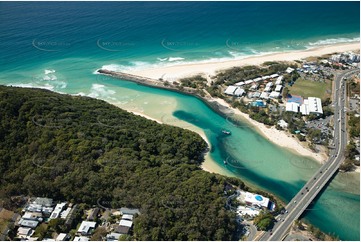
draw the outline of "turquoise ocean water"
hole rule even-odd
[[[269,142],[247,125],[235,126],[226,119],[215,113],[198,99],[172,92],[146,87],[92,74],[95,70],[103,66],[118,70],[203,61],[243,58],[250,55],[309,48],[326,44],[359,40],[360,31],[359,18],[359,2],[217,2],[205,3],[165,2],[101,3],[92,2],[50,3],[44,2],[32,3],[0,2],[0,84],[47,88],[58,92],[87,95],[116,103],[121,103],[126,107],[130,102],[133,109],[140,109],[150,116],[157,116],[156,110],[163,110],[161,115],[173,118],[167,121],[177,126],[177,120],[182,120],[203,130],[212,145],[211,158],[222,166],[225,158],[230,165],[224,168],[233,174],[254,185],[271,192],[288,202],[318,167],[317,163],[310,159],[298,156]],[[359,178],[351,178],[344,174],[338,174],[328,187],[306,214],[305,218],[324,231],[334,233],[344,240],[360,240]],[[224,128],[233,132],[231,136],[222,136],[219,131]]]

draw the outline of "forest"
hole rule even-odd
[[[6,205],[11,203],[10,197],[18,195],[50,197],[57,201],[63,200],[94,205],[101,203],[105,206],[112,208],[127,207],[140,209],[141,213],[134,221],[134,239],[139,240],[232,240],[236,227],[235,214],[225,209],[225,201],[224,186],[231,184],[244,188],[243,181],[203,171],[200,166],[204,158],[204,153],[208,148],[206,142],[197,134],[187,130],[158,123],[127,112],[103,101],[86,97],[59,94],[44,90],[0,86],[0,200]]]

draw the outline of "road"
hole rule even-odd
[[[285,208],[287,212],[278,216],[278,222],[276,222],[272,230],[264,233],[259,240],[265,241],[266,240],[283,240],[287,232],[295,220],[299,218],[304,211],[327,183],[337,171],[344,158],[344,151],[347,144],[346,119],[346,113],[344,112],[346,96],[346,87],[345,83],[342,79],[360,71],[358,69],[356,70],[348,70],[336,75],[334,83],[335,87],[334,98],[335,107],[334,114],[334,121],[335,125],[334,130],[334,138],[335,148],[332,152],[328,161],[326,161],[304,186],[289,203]]]

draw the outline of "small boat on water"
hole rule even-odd
[[[223,133],[227,135],[230,135],[232,133],[230,131],[222,130],[222,134]]]
[[[225,160],[223,160],[224,164],[227,165],[227,161]]]

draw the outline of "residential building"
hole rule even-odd
[[[282,128],[287,128],[288,127],[288,123],[283,120],[282,118],[281,120],[279,120],[277,124]]]
[[[269,76],[272,78],[276,78],[280,76],[277,74],[273,74]]]
[[[259,82],[263,80],[261,77],[259,77],[252,80],[255,82]]]
[[[35,231],[31,228],[25,227],[19,227],[17,233],[17,237],[20,238],[24,238],[32,236],[32,235],[34,232]]]
[[[242,82],[238,82],[233,85],[237,86],[241,86],[245,85],[245,82],[241,81]]]
[[[84,235],[89,235],[94,230],[96,226],[96,222],[84,221],[82,221],[82,222],[77,232],[77,233],[86,236]]]
[[[230,95],[234,95],[234,92],[239,88],[236,86],[228,86],[224,92],[225,94]]]
[[[122,215],[127,214],[133,215],[137,214],[141,214],[140,213],[139,209],[131,209],[123,207],[119,209],[121,210],[120,211]]]
[[[272,91],[269,96],[271,98],[279,98],[280,96],[280,92],[274,91]]]
[[[22,227],[36,228],[39,222],[37,221],[22,219],[20,219],[19,225],[24,226]]]
[[[269,99],[269,93],[267,92],[262,92],[260,96],[261,99]]]
[[[286,70],[286,73],[290,74],[291,73],[296,69],[290,68],[292,67],[288,67]]]
[[[234,96],[240,97],[241,96],[244,94],[245,94],[245,90],[241,88],[239,88],[234,92]]]
[[[116,233],[113,232],[111,233],[106,236],[106,240],[109,241],[118,241],[121,235],[122,235],[124,234]]]
[[[69,239],[71,237],[67,234],[65,233],[62,233],[58,234],[58,235],[56,239],[56,241],[65,241]]]
[[[121,217],[123,218],[121,219],[128,220],[132,221],[133,219],[133,215],[129,214],[125,214]]]
[[[131,228],[133,224],[133,222],[128,220],[122,219],[121,219],[119,223],[119,225],[124,226]]]
[[[276,81],[275,84],[277,85],[281,85],[283,81],[284,77],[283,76],[279,76]]]
[[[61,212],[67,204],[67,202],[65,202],[57,204],[54,210],[50,216],[50,219],[54,219],[59,217]]]
[[[88,217],[87,218],[88,221],[94,221],[97,217],[98,214],[100,210],[99,208],[95,208],[91,210]]]
[[[275,91],[277,92],[281,92],[281,91],[283,87],[282,85],[276,85]]]
[[[73,241],[89,241],[89,238],[81,236],[79,236],[81,237],[78,236],[74,237]]]

